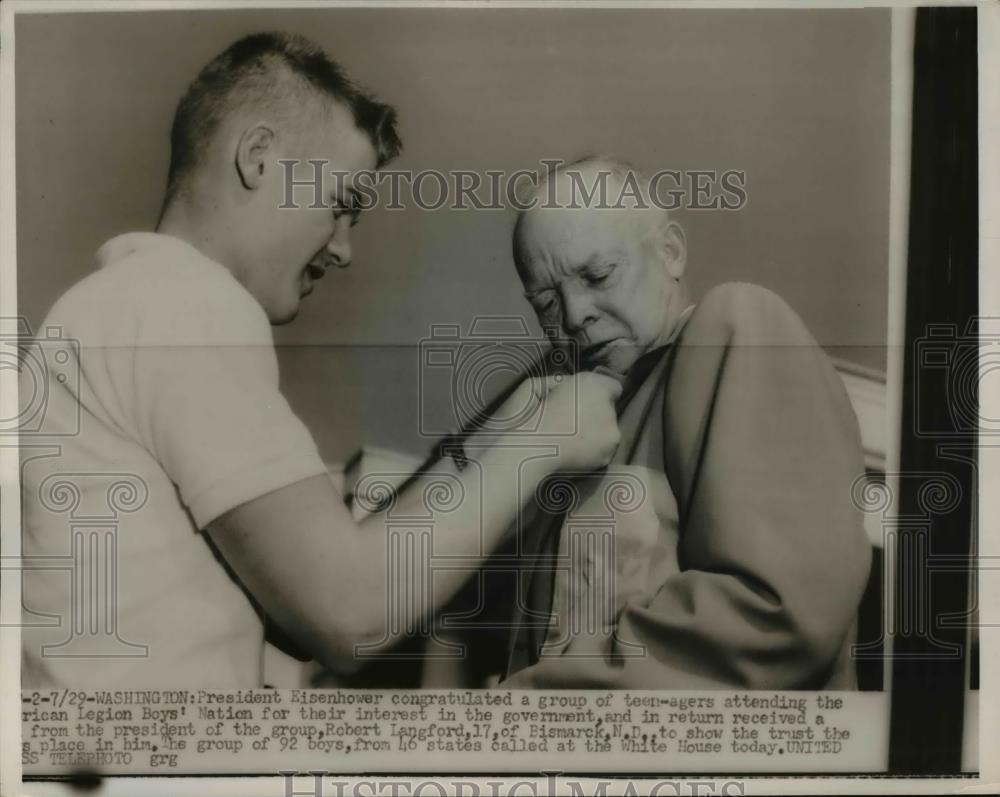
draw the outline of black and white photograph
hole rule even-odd
[[[993,781],[988,676],[996,545],[988,539],[989,445],[998,417],[985,408],[996,342],[986,261],[997,249],[995,182],[998,101],[987,76],[1000,14],[986,3],[834,5],[711,3],[13,3],[2,8],[2,260],[0,453],[3,457],[3,794],[330,794],[755,793],[983,788]]]

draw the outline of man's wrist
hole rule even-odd
[[[465,441],[464,450],[469,460],[482,463],[486,470],[497,469],[512,473],[519,471],[524,475],[539,480],[559,470],[561,460],[556,445],[540,445],[518,438],[509,438],[502,435],[478,436]]]

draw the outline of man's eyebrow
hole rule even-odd
[[[595,254],[579,265],[574,266],[573,270],[577,272],[594,268],[600,265],[604,265],[608,261],[615,261],[621,258],[624,253],[620,250],[616,250],[612,252],[601,254]]]

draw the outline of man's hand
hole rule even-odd
[[[355,670],[365,659],[357,657],[360,644],[370,652],[390,647],[452,597],[468,575],[459,568],[437,570],[432,579],[421,557],[397,561],[389,546],[384,517],[377,513],[367,518],[362,529],[353,519],[325,475],[292,484],[234,508],[210,524],[207,531],[229,565],[261,606],[295,641],[331,669],[345,673]],[[457,472],[449,460],[440,462],[428,473],[438,471],[460,481],[464,499],[455,510],[434,519],[434,548],[458,560],[480,561],[495,548],[541,480],[553,471],[592,471],[608,464],[620,440],[614,405],[622,389],[616,379],[593,373],[583,374],[524,381],[501,408],[497,418],[524,417],[531,443],[555,447],[557,456],[538,459],[538,468],[521,469],[523,452],[502,445],[490,446],[488,434],[472,436],[484,447],[475,453],[480,467]],[[421,490],[401,491],[395,510],[404,516],[425,508]],[[399,606],[389,603],[399,584],[430,584]],[[424,544],[418,538],[401,546]],[[419,529],[407,533],[417,538]]]
[[[621,440],[615,410],[615,403],[622,390],[620,382],[607,376],[589,372],[583,372],[578,374],[525,380],[514,392],[499,412],[500,417],[508,417],[532,403],[537,406],[525,424],[525,429],[532,429],[532,443],[552,444],[558,448],[557,465],[558,470],[593,470],[607,465]]]

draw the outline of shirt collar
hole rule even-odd
[[[682,311],[672,332],[664,343],[639,357],[629,370],[628,374],[624,377],[622,393],[616,403],[617,410],[620,414],[628,404],[662,358],[671,345],[676,341],[696,307],[694,303]]]

